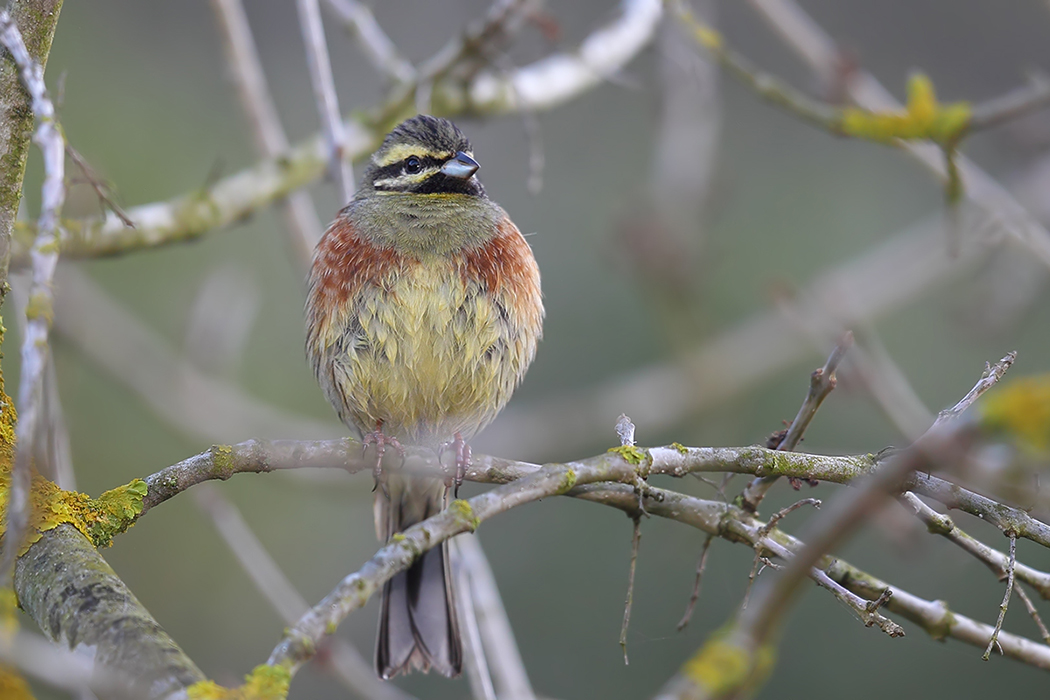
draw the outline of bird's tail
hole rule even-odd
[[[448,543],[444,542],[421,555],[407,570],[396,575],[383,586],[375,657],[376,671],[380,677],[386,679],[415,670],[426,672],[432,669],[448,677],[459,676],[462,665],[462,651],[449,558]],[[393,535],[441,511],[444,506],[446,488],[440,480],[387,474],[377,489],[375,511],[377,534],[384,543]]]

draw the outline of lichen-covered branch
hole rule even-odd
[[[50,639],[76,651],[92,654],[94,661],[140,683],[142,696],[154,699],[173,697],[189,686],[204,679],[203,674],[156,622],[83,535],[67,524],[43,534],[42,538],[17,560],[14,581],[20,604]]]
[[[20,82],[19,67],[6,55],[0,62],[0,303],[6,292],[8,266],[11,257],[13,228],[21,199],[22,184],[34,121],[29,95]],[[24,0],[9,4],[7,9],[13,22],[19,29],[30,58],[45,67],[62,5],[62,0]]]
[[[8,533],[0,559],[0,589],[8,586],[15,556],[21,544],[29,516],[29,490],[31,479],[31,461],[42,407],[44,378],[49,356],[48,336],[52,317],[53,295],[51,284],[57,262],[57,224],[65,194],[64,171],[64,139],[55,120],[55,111],[44,84],[43,67],[32,57],[12,16],[5,10],[0,10],[0,42],[16,64],[21,84],[30,97],[29,103],[36,127],[32,136],[43,154],[44,176],[38,234],[31,249],[32,282],[26,312],[27,320],[21,350],[22,367],[18,403],[19,420],[16,427],[17,450],[11,478],[4,526]]]
[[[92,257],[123,254],[132,251],[195,239],[215,229],[227,226],[321,178],[329,161],[324,139],[316,135],[278,157],[265,160],[202,189],[170,200],[132,207],[126,211],[136,228],[128,228],[113,211],[102,217],[63,221],[60,247],[63,257]],[[451,77],[432,86],[433,112],[441,116],[502,114],[519,111],[539,111],[554,108],[599,85],[633,59],[651,40],[663,11],[661,0],[624,0],[622,15],[586,38],[576,50],[552,55],[512,71],[482,71],[465,83]],[[344,157],[353,161],[372,152],[387,129],[414,106],[413,94],[401,90],[370,117],[352,117],[344,123]],[[11,264],[25,264],[35,230],[34,226],[16,227]]]

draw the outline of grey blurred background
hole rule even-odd
[[[762,102],[728,76],[719,77],[717,149],[704,206],[683,249],[641,260],[662,241],[645,239],[661,120],[660,53],[652,48],[611,82],[539,118],[546,162],[541,193],[529,194],[529,145],[521,116],[457,121],[472,139],[487,190],[528,234],[542,271],[548,319],[538,358],[510,406],[524,412],[644,368],[774,307],[776,299],[943,207],[943,192],[928,172],[892,148],[831,137]],[[752,552],[716,540],[696,615],[684,633],[674,631],[688,598],[703,534],[659,519],[644,520],[628,667],[617,644],[627,578],[632,523],[616,510],[554,498],[494,518],[476,533],[488,552],[534,686],[539,694],[555,698],[637,698],[652,693],[742,600]],[[97,0],[64,6],[47,71],[52,90],[64,75],[61,116],[69,141],[114,184],[126,206],[171,198],[256,162],[250,134],[231,85],[212,10],[205,0],[164,3]],[[201,342],[193,310],[209,280],[242,320],[257,312],[238,352],[208,369],[265,403],[341,430],[303,361],[303,285],[276,209],[196,242],[77,265],[176,351]],[[1050,70],[1050,10],[1045,3],[913,0],[801,3],[899,98],[911,69],[927,71],[945,100],[991,98],[1021,83],[1030,69]],[[211,678],[231,684],[267,657],[283,628],[187,493],[152,512],[103,554],[151,612]],[[823,591],[808,589],[785,630],[779,663],[761,698],[991,697],[1046,688],[1046,674],[953,642],[936,643],[913,625],[899,641],[865,628]],[[972,385],[986,361],[1018,349],[1017,374],[1050,370],[1047,276],[1021,255],[1002,252],[861,330],[877,335],[931,410],[952,404]],[[241,476],[221,485],[307,600],[315,601],[375,552],[370,478],[329,476],[321,484],[284,475]],[[94,495],[207,448],[211,441],[182,432],[154,412],[122,381],[59,335],[54,352],[79,488]],[[851,542],[842,556],[879,577],[984,621],[994,622],[1003,588],[980,564],[904,520],[888,518]],[[760,442],[795,414],[812,371],[831,349],[816,343],[808,359],[659,432],[637,425],[640,444],[740,445]],[[293,2],[254,0],[245,4],[279,110],[293,144],[319,130]],[[870,452],[903,440],[861,387],[845,378],[810,428],[802,448],[814,452]],[[378,20],[410,60],[425,59],[488,6],[483,0],[389,1],[374,6]],[[1048,114],[1039,113],[966,142],[965,151],[997,178],[1008,182],[1043,157],[1050,138]],[[733,46],[802,89],[819,90],[816,80],[743,3],[714,3],[717,23]],[[613,1],[552,2],[546,7],[562,31],[554,41],[527,27],[509,57],[520,64],[576,42],[616,10]],[[382,83],[337,23],[325,16],[343,112],[372,107],[382,99]],[[492,438],[478,437],[474,449],[519,459],[570,459],[597,453],[616,443],[614,424],[624,405],[602,406],[605,434],[581,435],[571,448],[525,442],[510,454]],[[422,698],[467,698],[466,682],[416,676],[397,682]],[[341,697],[346,693],[321,671],[309,666],[293,683],[292,698]],[[338,632],[371,657],[376,614],[375,603],[350,617]],[[91,216],[99,209],[91,188],[80,185],[68,196],[67,216]],[[8,319],[4,366],[12,395],[18,366],[18,331]],[[324,220],[341,206],[332,182],[310,189]],[[1018,555],[1036,568],[1050,568],[1050,553],[1021,541]],[[1037,632],[1018,604],[1005,628],[1035,638]],[[27,213],[36,214],[40,164],[33,162],[27,181]],[[713,498],[712,488],[692,479],[658,484]],[[998,534],[960,515],[959,524],[1002,549]],[[794,499],[786,485],[777,485],[766,512]],[[800,511],[784,524],[793,531],[808,514]],[[653,279],[676,279],[670,296]],[[820,486],[811,495],[830,498],[836,487]],[[726,492],[736,494],[746,481],[738,477]],[[683,172],[695,168],[684,149]],[[686,302],[670,312],[668,298]]]

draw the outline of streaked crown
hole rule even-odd
[[[363,176],[362,188],[380,194],[396,193],[431,194],[461,194],[484,197],[484,188],[474,175],[479,166],[473,159],[471,146],[467,138],[452,121],[427,115],[418,115],[401,123],[391,131],[373,156]]]

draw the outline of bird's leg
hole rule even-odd
[[[375,446],[376,460],[373,470],[373,475],[375,482],[373,492],[378,487],[382,473],[382,462],[388,446],[392,447],[398,452],[403,462],[406,455],[405,449],[395,437],[385,435],[382,431],[382,421],[377,421],[375,430],[364,435],[362,439],[363,445],[362,456],[363,458],[370,444]]]
[[[445,451],[450,449],[455,455],[455,473],[446,479],[446,486],[454,486],[454,497],[458,498],[458,490],[464,480],[467,470],[471,463],[472,452],[470,446],[463,438],[460,432],[455,432],[453,440],[443,443],[440,447],[438,453],[439,464]]]

